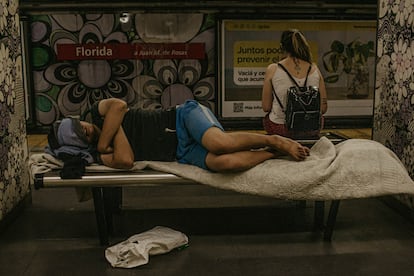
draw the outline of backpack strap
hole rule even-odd
[[[272,88],[272,92],[279,104],[283,112],[285,112],[285,109],[282,104],[281,101],[277,95],[274,88],[272,80],[270,80],[270,81]]]
[[[288,71],[281,63],[277,63],[287,74],[289,77],[294,83],[297,87],[300,87],[296,81]],[[308,69],[304,85],[302,86],[305,87],[306,87],[307,82],[309,74],[311,70],[311,64],[310,64]]]

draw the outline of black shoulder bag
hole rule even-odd
[[[320,95],[319,88],[314,86],[307,86],[307,81],[311,66],[309,67],[304,85],[303,87],[299,86],[295,80],[282,64],[278,63],[278,64],[287,74],[295,85],[289,88],[287,92],[287,97],[286,108],[284,108],[280,100],[273,89],[273,93],[286,116],[286,125],[289,130],[302,131],[306,131],[319,130],[321,122],[320,103]]]

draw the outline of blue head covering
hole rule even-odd
[[[56,132],[56,136],[59,146],[56,148],[49,145],[46,148],[46,152],[51,154],[56,157],[59,157],[59,154],[63,153],[72,155],[79,156],[89,164],[94,162],[92,151],[92,147],[88,144],[85,138],[83,137],[82,128],[78,119],[70,118],[63,118]]]
[[[62,146],[73,146],[81,148],[88,148],[88,144],[85,140],[80,137],[79,132],[81,128],[79,121],[80,120],[69,118],[64,118],[61,122],[58,129],[57,134],[58,143]]]

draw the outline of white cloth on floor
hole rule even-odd
[[[127,268],[131,268],[146,264],[149,262],[149,256],[167,253],[174,249],[188,244],[188,237],[183,233],[167,227],[157,226],[152,229],[142,233],[134,235],[122,242],[105,249],[105,256],[109,263],[114,267]]]

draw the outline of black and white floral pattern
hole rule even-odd
[[[0,2],[0,142],[0,220],[14,208],[28,193],[30,189],[26,162],[27,160],[27,151],[26,130],[23,101],[21,47],[18,9],[18,0],[4,0]]]
[[[124,99],[129,105],[149,109],[167,108],[171,105],[182,103],[187,99],[195,99],[215,111],[215,74],[214,21],[211,15],[197,14],[130,14],[131,21],[121,25],[118,14],[67,14],[63,15],[32,16],[30,19],[31,25],[31,51],[32,69],[36,106],[36,123],[40,126],[49,125],[58,119],[70,115],[80,115],[98,100],[113,97]],[[199,60],[193,59],[104,60],[72,61],[55,61],[57,44],[114,43],[150,43],[155,41],[165,43],[189,43],[193,42],[204,43],[206,52],[204,58]],[[179,25],[173,30],[165,29],[165,22],[172,22]]]
[[[414,178],[414,39],[414,0],[379,0],[379,11],[377,39],[377,61],[374,116],[373,139],[379,141],[394,151],[400,158],[408,170],[411,177]],[[414,209],[414,198],[406,195],[398,197],[403,203]]]

